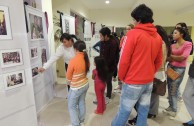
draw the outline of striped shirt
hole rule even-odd
[[[69,64],[68,65],[68,69],[66,75],[67,81],[71,82],[70,83],[71,90],[72,89],[79,89],[83,87],[88,84],[88,78],[86,76],[86,67],[84,57],[84,53],[80,52],[81,53],[76,54],[76,56],[70,60]]]

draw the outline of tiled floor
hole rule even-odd
[[[67,102],[68,102],[66,98],[67,94],[67,89],[66,85],[63,85],[59,84],[61,85],[56,85],[56,96],[50,103],[46,109],[40,113],[38,118],[39,122],[39,126],[67,126],[70,124],[70,120],[67,106]],[[92,79],[91,81],[90,79],[90,87],[87,93],[86,100],[86,106],[87,110],[86,119],[84,125],[87,126],[110,126],[112,120],[116,113],[118,109],[119,101],[119,94],[115,94],[115,95],[112,100],[112,102],[107,105],[107,108],[104,114],[105,115],[100,116],[94,114],[94,110],[96,106],[92,102],[95,98],[94,88]],[[174,120],[168,119],[170,118],[161,111],[165,108],[168,107],[168,102],[166,96],[163,97],[160,97],[160,101],[159,114],[156,119],[148,119],[148,126],[181,126],[181,123],[190,120],[190,117],[185,107],[184,102],[179,102],[179,110],[178,114]],[[183,82],[181,86],[181,90],[185,90],[184,89],[187,79],[188,76],[186,75]],[[135,111],[133,111],[130,117],[131,118],[132,118],[136,115]],[[118,84],[114,83],[114,87]]]

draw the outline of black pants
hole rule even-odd
[[[113,77],[116,78],[117,76],[118,71],[117,68],[116,68],[113,74]]]
[[[107,84],[107,93],[106,97],[111,98],[112,90],[112,80],[113,72],[109,72],[108,77],[106,82]]]
[[[67,73],[68,66],[69,65],[65,63],[65,68]],[[70,87],[71,86],[67,85],[68,87],[68,92],[70,88]]]

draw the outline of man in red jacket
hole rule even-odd
[[[153,18],[153,13],[151,9],[144,4],[141,4],[132,11],[131,15],[133,19],[135,27],[132,30],[128,31],[127,35],[124,41],[122,49],[119,63],[118,68],[118,74],[121,81],[123,81],[122,94],[120,100],[120,107],[118,112],[116,116],[112,122],[112,126],[125,126],[126,123],[135,104],[137,103],[137,108],[138,116],[136,126],[147,126],[147,117],[149,109],[150,104],[150,100],[153,84],[154,73],[158,70],[162,62],[162,41],[161,37],[157,34],[157,30],[152,23],[154,22]]]

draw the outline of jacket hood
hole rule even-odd
[[[154,25],[150,23],[145,23],[147,24],[139,24],[134,27],[134,29],[139,29],[143,30],[149,34],[153,36],[155,36],[157,34],[157,30]]]

